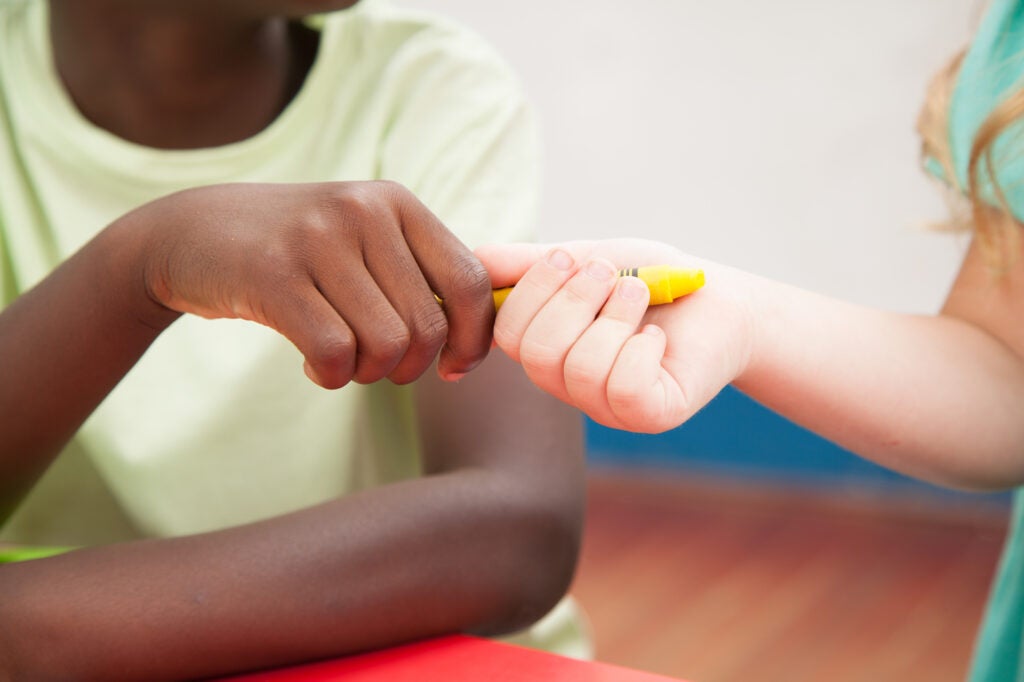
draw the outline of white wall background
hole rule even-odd
[[[833,295],[894,310],[932,312],[941,304],[958,264],[966,239],[926,232],[922,226],[947,214],[941,195],[919,169],[915,120],[928,79],[969,37],[980,15],[979,0],[590,0],[521,0],[513,3],[482,0],[404,0],[408,4],[439,12],[471,26],[491,41],[521,75],[541,117],[546,151],[546,174],[540,226],[545,240],[633,235],[669,241],[693,253]]]

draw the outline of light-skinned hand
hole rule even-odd
[[[658,433],[680,425],[744,370],[748,359],[751,333],[740,288],[730,288],[734,271],[687,256],[671,246],[646,240],[626,239],[594,242],[570,242],[558,245],[519,244],[482,246],[475,252],[489,271],[493,287],[516,285],[497,315],[494,332],[495,344],[521,365],[535,385],[578,408],[602,425],[638,432]],[[616,276],[617,269],[660,264],[705,268],[708,276],[706,287],[671,304],[649,307],[647,286],[637,278]]]

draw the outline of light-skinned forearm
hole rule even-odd
[[[1024,480],[1024,361],[1005,342],[979,326],[954,315],[918,316],[885,312],[843,302],[750,275],[751,309],[755,311],[749,365],[734,384],[757,400],[806,427],[867,458],[911,475],[950,486],[985,489],[1012,486]]]

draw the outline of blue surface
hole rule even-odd
[[[860,458],[776,414],[729,386],[703,410],[681,427],[659,435],[634,434],[602,427],[588,420],[586,427],[589,459],[592,464],[665,469],[777,481],[851,485],[941,495],[969,495],[922,482],[897,473]]]

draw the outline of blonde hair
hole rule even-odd
[[[923,160],[932,159],[940,165],[950,188],[951,218],[947,226],[956,229],[973,229],[987,263],[995,272],[1004,272],[1018,254],[1021,227],[1015,218],[995,172],[996,161],[993,157],[996,140],[1014,124],[1024,119],[1024,89],[1018,90],[995,107],[979,128],[972,143],[968,162],[966,195],[969,202],[965,208],[962,198],[964,194],[953,162],[950,142],[949,109],[964,53],[960,52],[931,80],[917,125],[922,142]],[[996,210],[983,198],[986,182],[996,203]]]

